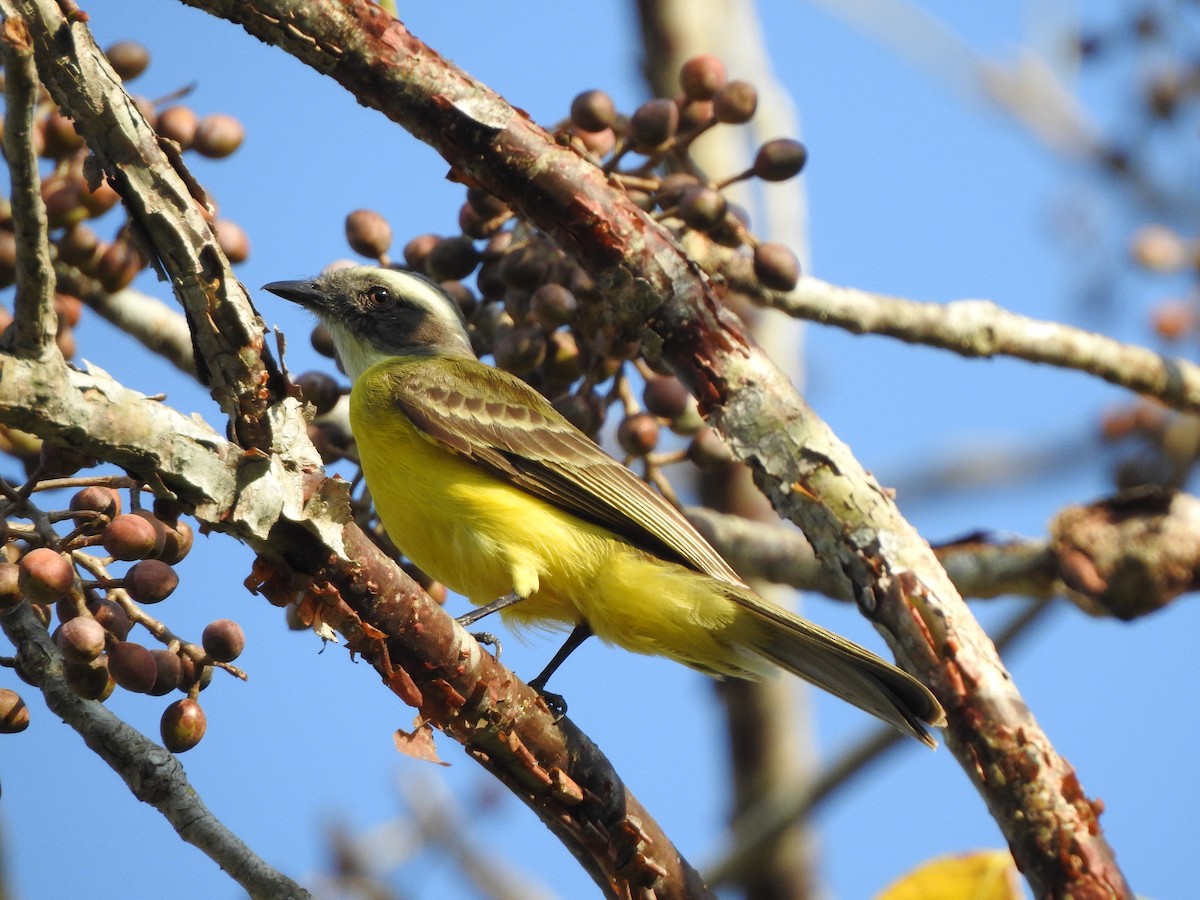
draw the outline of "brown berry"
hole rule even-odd
[[[530,298],[530,312],[537,322],[546,328],[553,329],[573,321],[576,315],[578,303],[575,297],[567,287],[556,283],[546,283],[536,288]]]
[[[18,733],[25,730],[29,724],[29,712],[22,698],[15,692],[6,688],[0,688],[0,733],[9,734]]]
[[[139,43],[131,40],[122,40],[111,45],[105,51],[105,55],[118,76],[124,81],[131,81],[141,74],[148,67],[150,60],[150,54],[146,47]]]
[[[493,219],[508,212],[508,207],[502,200],[481,187],[472,186],[467,189],[467,202],[483,219]]]
[[[728,124],[741,124],[750,120],[757,110],[757,89],[747,81],[736,80],[730,82],[716,92],[713,98],[713,108],[716,119],[720,122]]]
[[[800,273],[799,261],[793,252],[787,246],[777,242],[767,242],[758,245],[754,250],[753,267],[755,275],[761,284],[768,289],[780,291],[791,291],[797,286]]]
[[[245,137],[245,129],[239,120],[232,116],[218,113],[204,116],[198,124],[195,135],[194,149],[203,156],[216,159],[227,157],[238,149]]]
[[[443,239],[439,236],[434,234],[423,234],[412,239],[406,243],[402,251],[406,265],[411,269],[418,272],[426,272],[426,261],[433,248]]]
[[[693,400],[686,387],[674,376],[664,376],[649,379],[646,383],[643,395],[644,402],[649,412],[658,417],[673,420],[683,415]]]
[[[120,494],[112,488],[95,485],[84,488],[74,494],[70,502],[70,511],[83,514],[71,516],[76,526],[83,528],[88,532],[98,532],[121,512]]]
[[[554,408],[578,429],[586,434],[594,436],[602,425],[604,416],[601,401],[591,392],[586,395],[573,393],[562,396],[553,401]]]
[[[160,722],[160,732],[164,746],[173,753],[180,753],[189,750],[198,744],[206,732],[206,717],[198,702],[188,697],[170,704],[163,713]]]
[[[341,388],[336,379],[326,373],[315,370],[303,373],[295,378],[294,382],[299,389],[303,398],[315,407],[317,415],[323,415],[334,409],[342,394]]]
[[[317,353],[330,359],[334,358],[336,350],[332,338],[328,329],[323,323],[318,323],[313,329],[310,335],[310,344]]]
[[[163,696],[173,691],[179,687],[182,676],[182,667],[180,655],[165,649],[157,649],[150,652],[156,662],[156,680],[147,693],[153,696]]]
[[[156,123],[156,131],[162,136],[178,143],[182,150],[190,149],[194,144],[199,123],[199,118],[196,112],[189,107],[182,105],[174,105],[163,109],[159,112]]]
[[[143,267],[144,263],[138,251],[131,245],[123,240],[118,240],[107,246],[101,254],[96,264],[96,276],[104,290],[110,293],[114,293],[129,286]]]
[[[470,319],[478,307],[479,302],[472,289],[460,281],[454,280],[439,281],[439,285],[457,304],[464,317]]]
[[[155,552],[159,538],[158,531],[152,523],[143,516],[132,513],[117,516],[105,529],[101,542],[107,552],[119,560],[135,560],[147,558]]]
[[[61,260],[69,265],[87,269],[94,266],[99,256],[100,241],[96,233],[85,225],[78,224],[67,230],[57,242],[58,254]]]
[[[367,209],[358,209],[347,215],[345,222],[345,233],[348,244],[356,252],[368,258],[379,259],[387,254],[392,242],[392,229],[387,220],[376,211]]]
[[[536,242],[522,246],[516,247],[506,254],[501,263],[499,273],[504,285],[519,290],[532,290],[544,283],[550,274],[551,260],[549,250]]]
[[[17,605],[22,601],[23,597],[18,578],[19,568],[17,564],[5,561],[0,563],[0,611],[8,609]]]
[[[507,328],[499,330],[496,334],[492,349],[497,367],[518,375],[526,374],[541,364],[546,355],[546,340],[541,332],[532,328]]]
[[[1193,304],[1183,301],[1170,301],[1159,304],[1153,311],[1152,316],[1154,330],[1163,338],[1169,340],[1178,340],[1192,331],[1196,324],[1196,311]]]
[[[67,682],[75,694],[85,699],[101,701],[106,700],[115,688],[115,682],[109,671],[106,658],[102,657],[90,662],[68,661],[64,667]]]
[[[0,287],[7,287],[13,284],[15,277],[16,253],[16,241],[13,232],[7,228],[0,228]]]
[[[160,602],[168,597],[178,585],[178,575],[170,565],[158,559],[147,559],[137,563],[130,568],[124,579],[125,587],[131,598],[138,602],[150,604]]]
[[[44,145],[41,152],[49,158],[60,159],[70,156],[82,147],[84,143],[83,139],[77,132],[71,119],[55,108],[45,120],[44,129]]]
[[[728,82],[725,66],[719,58],[710,54],[704,54],[691,58],[684,63],[680,71],[680,85],[688,100],[697,101],[709,100]]]
[[[646,102],[636,110],[630,120],[629,139],[634,150],[643,153],[650,153],[660,148],[675,135],[679,120],[679,109],[673,101],[665,98],[658,98]]]
[[[18,583],[23,594],[33,603],[49,604],[56,601],[67,594],[73,584],[75,574],[73,565],[64,555],[50,548],[36,548],[25,554],[19,562]]]
[[[727,200],[719,191],[704,186],[689,188],[680,199],[678,209],[679,217],[691,228],[701,231],[709,231],[724,221],[728,206]]]
[[[127,690],[138,693],[147,693],[154,685],[157,678],[157,664],[153,655],[146,647],[134,642],[119,641],[109,646],[108,653],[109,669],[117,684]]]
[[[75,661],[88,662],[97,658],[104,651],[106,639],[106,631],[100,623],[88,616],[75,616],[62,624],[57,632],[57,643],[65,656]]]
[[[248,258],[250,251],[250,244],[248,236],[243,228],[234,221],[227,219],[218,219],[213,223],[212,227],[220,247],[230,262],[236,264],[244,262]]]
[[[244,632],[238,623],[229,619],[219,619],[208,624],[202,634],[202,645],[209,656],[217,662],[231,662],[241,654],[245,645]]]
[[[201,691],[205,690],[211,682],[214,666],[208,665],[199,666],[189,655],[180,655],[181,671],[179,686],[180,691],[189,692],[194,687]]]
[[[653,415],[643,412],[624,417],[617,429],[617,440],[621,447],[628,453],[638,456],[644,456],[652,451],[657,444],[659,436],[659,424]]]
[[[752,169],[754,174],[761,179],[774,182],[785,181],[799,174],[806,162],[807,152],[805,145],[793,139],[782,138],[766,142],[758,151]]]
[[[573,123],[584,132],[601,132],[616,125],[617,117],[616,108],[610,95],[600,90],[590,90],[578,94],[572,102],[570,115]]]
[[[1174,229],[1162,225],[1147,225],[1139,230],[1131,239],[1130,255],[1136,264],[1152,272],[1169,275],[1182,269],[1188,264],[1190,257],[1188,245]]]
[[[435,281],[458,280],[468,277],[480,263],[480,254],[469,237],[461,236],[440,239],[431,249],[425,259],[425,273]]]
[[[88,603],[88,609],[94,619],[118,640],[122,641],[126,639],[131,628],[131,624],[124,608],[114,601],[107,598],[102,598]]]

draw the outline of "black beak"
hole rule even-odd
[[[312,311],[322,311],[328,308],[328,302],[325,296],[317,288],[315,282],[308,280],[298,280],[294,281],[278,281],[264,285],[263,289]]]

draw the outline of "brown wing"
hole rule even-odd
[[[720,579],[742,585],[737,575],[675,508],[560,415],[542,395],[516,377],[475,360],[442,358],[398,361],[389,374],[397,388],[392,392],[399,407],[426,437],[526,491],[592,523],[606,527],[634,545]]]

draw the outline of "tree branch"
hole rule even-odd
[[[0,33],[4,51],[6,106],[4,122],[4,151],[11,177],[13,226],[16,243],[16,295],[11,349],[15,354],[37,358],[56,353],[57,316],[54,307],[54,282],[41,276],[49,268],[50,256],[46,208],[42,198],[37,152],[33,140],[33,115],[39,91],[30,34],[24,19],[6,14]]]
[[[67,683],[61,657],[46,631],[26,602],[0,617],[0,625],[18,649],[18,663],[22,672],[42,691],[48,707],[82,737],[87,745],[119,774],[136,798],[159,810],[183,840],[197,847],[231,876],[253,898],[309,898],[309,892],[258,857],[206,807],[175,756],[116,717],[101,702],[80,698]]]
[[[193,182],[177,153],[168,154],[81,21],[68,22],[55,0],[1,0],[0,7],[8,17],[21,14],[30,26],[40,77],[61,110],[72,119],[131,216],[161,271],[166,272],[183,307],[203,366],[200,375],[229,419],[242,447],[269,450],[272,439],[268,408],[283,392],[282,381],[264,345],[265,328],[219,246],[188,185]]]
[[[1040,728],[993,648],[927,545],[899,513],[892,500],[800,398],[721,303],[723,289],[709,281],[669,234],[610,185],[601,169],[561,145],[496,94],[447,61],[368,0],[184,0],[189,4],[235,21],[262,40],[277,45],[351,90],[360,102],[384,112],[450,160],[460,178],[489,190],[575,256],[604,292],[617,334],[638,335],[648,323],[660,342],[664,357],[692,390],[737,457],[751,464],[761,487],[779,511],[802,527],[819,555],[843,574],[860,607],[887,639],[902,662],[932,687],[949,716],[948,744],[985,799],[1037,894],[1055,896],[1088,889],[1116,894],[1131,893],[1100,830],[1095,808],[1082,792],[1073,771]]]

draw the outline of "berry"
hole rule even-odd
[[[687,411],[692,399],[686,387],[674,376],[662,376],[647,380],[643,394],[643,400],[649,412],[655,415],[672,421],[681,416]]]
[[[709,231],[723,222],[728,208],[728,202],[722,194],[714,189],[698,185],[687,190],[680,199],[678,211],[681,219],[691,228],[702,231]]]
[[[131,624],[124,608],[114,601],[107,598],[102,598],[88,603],[88,609],[94,619],[119,641],[125,640],[131,628]]]
[[[680,85],[688,100],[697,101],[709,100],[728,82],[726,70],[722,61],[714,55],[702,54],[687,60],[680,69]]]
[[[497,332],[492,349],[497,367],[518,375],[526,374],[541,364],[546,355],[546,340],[541,332],[531,328],[506,328]]]
[[[22,698],[15,692],[6,688],[0,688],[0,733],[9,734],[18,733],[25,730],[29,724],[29,712]]]
[[[717,121],[728,124],[743,124],[752,118],[757,108],[757,89],[747,81],[736,80],[730,82],[716,92],[713,98],[713,110]]]
[[[674,137],[678,127],[679,111],[675,103],[669,99],[657,98],[646,102],[636,110],[630,120],[629,138],[634,150],[643,153],[652,153]]]
[[[156,677],[154,683],[147,693],[153,696],[163,696],[173,691],[179,687],[182,676],[182,664],[179,654],[163,649],[158,649],[150,652],[156,663]]]
[[[19,562],[18,581],[21,592],[33,603],[48,604],[56,601],[67,594],[73,584],[75,575],[73,566],[66,557],[57,551],[50,548],[36,548],[25,554]]]
[[[132,513],[117,516],[105,529],[101,541],[106,551],[118,560],[135,560],[147,558],[153,553],[158,545],[159,534],[154,525],[143,516]]]
[[[9,562],[0,562],[0,611],[8,609],[17,605],[22,601],[23,597],[18,578],[19,568],[17,564]]]
[[[805,145],[798,141],[784,138],[768,141],[758,150],[752,169],[753,173],[763,180],[775,182],[787,180],[799,174],[806,162],[807,152]]]
[[[182,150],[190,149],[194,145],[199,123],[199,118],[195,111],[189,107],[181,105],[174,105],[161,110],[158,115],[156,125],[156,131],[162,136],[178,143]]]
[[[777,242],[767,242],[758,245],[754,250],[753,267],[755,275],[763,286],[769,289],[781,291],[789,291],[794,289],[798,283],[800,271],[799,262],[794,253],[787,246]]]
[[[210,114],[201,119],[196,129],[194,145],[195,150],[203,156],[216,159],[227,157],[238,149],[245,137],[245,128],[238,119],[225,114]]]
[[[173,753],[185,752],[198,744],[206,732],[206,717],[198,702],[188,697],[173,703],[166,708],[160,720],[160,732],[164,746]]]
[[[127,641],[118,641],[111,646],[108,651],[109,668],[116,683],[126,690],[139,693],[148,693],[157,680],[157,663],[151,651],[139,644]]]
[[[392,243],[392,233],[391,226],[381,214],[372,210],[360,209],[350,213],[345,219],[345,233],[348,244],[355,252],[373,259],[378,259],[386,255]]]
[[[238,623],[229,619],[219,619],[208,624],[202,634],[202,645],[209,656],[217,662],[231,662],[241,654],[245,645],[244,632]]]
[[[148,67],[150,60],[150,54],[146,47],[134,41],[124,40],[113,44],[106,49],[105,55],[119,77],[124,81],[131,81],[141,74]]]
[[[468,277],[480,263],[480,255],[470,238],[463,236],[440,239],[431,249],[425,259],[425,270],[428,276],[436,281],[459,280]]]
[[[652,451],[657,444],[659,436],[659,425],[654,416],[648,413],[642,412],[628,416],[621,421],[617,431],[617,440],[621,447],[628,453],[638,456],[644,456]]]
[[[227,219],[218,219],[213,223],[212,228],[217,239],[218,244],[230,262],[235,264],[245,262],[250,252],[250,244],[248,236],[243,228],[234,221]]]
[[[577,95],[572,102],[570,115],[572,121],[580,130],[591,133],[600,132],[613,127],[618,119],[613,99],[606,92],[599,90],[589,90]]]
[[[314,406],[318,416],[326,414],[334,408],[341,396],[341,389],[336,379],[326,373],[315,370],[303,373],[295,378],[294,382],[299,389],[303,398]]]
[[[125,587],[131,598],[138,602],[150,604],[160,602],[168,597],[178,585],[179,578],[172,567],[159,559],[148,559],[137,563],[129,569],[124,579]]]
[[[105,650],[106,632],[103,626],[93,618],[86,616],[76,616],[63,623],[57,631],[57,642],[64,655],[75,661],[88,662],[96,659]]]
[[[70,511],[85,514],[71,517],[76,526],[83,528],[89,533],[97,533],[121,512],[121,502],[119,493],[111,488],[93,485],[82,489],[74,494],[70,502]]]
[[[102,657],[91,662],[68,661],[65,666],[65,674],[68,684],[77,695],[85,699],[102,701],[108,698],[115,688],[115,683],[108,668],[106,659]]]
[[[430,234],[425,234],[415,237],[406,243],[402,252],[407,266],[411,269],[418,272],[426,272],[426,261],[433,248],[442,240],[438,235]]]
[[[569,323],[574,320],[577,309],[577,300],[568,288],[556,283],[546,283],[536,288],[530,298],[530,312],[540,325],[550,329]]]

